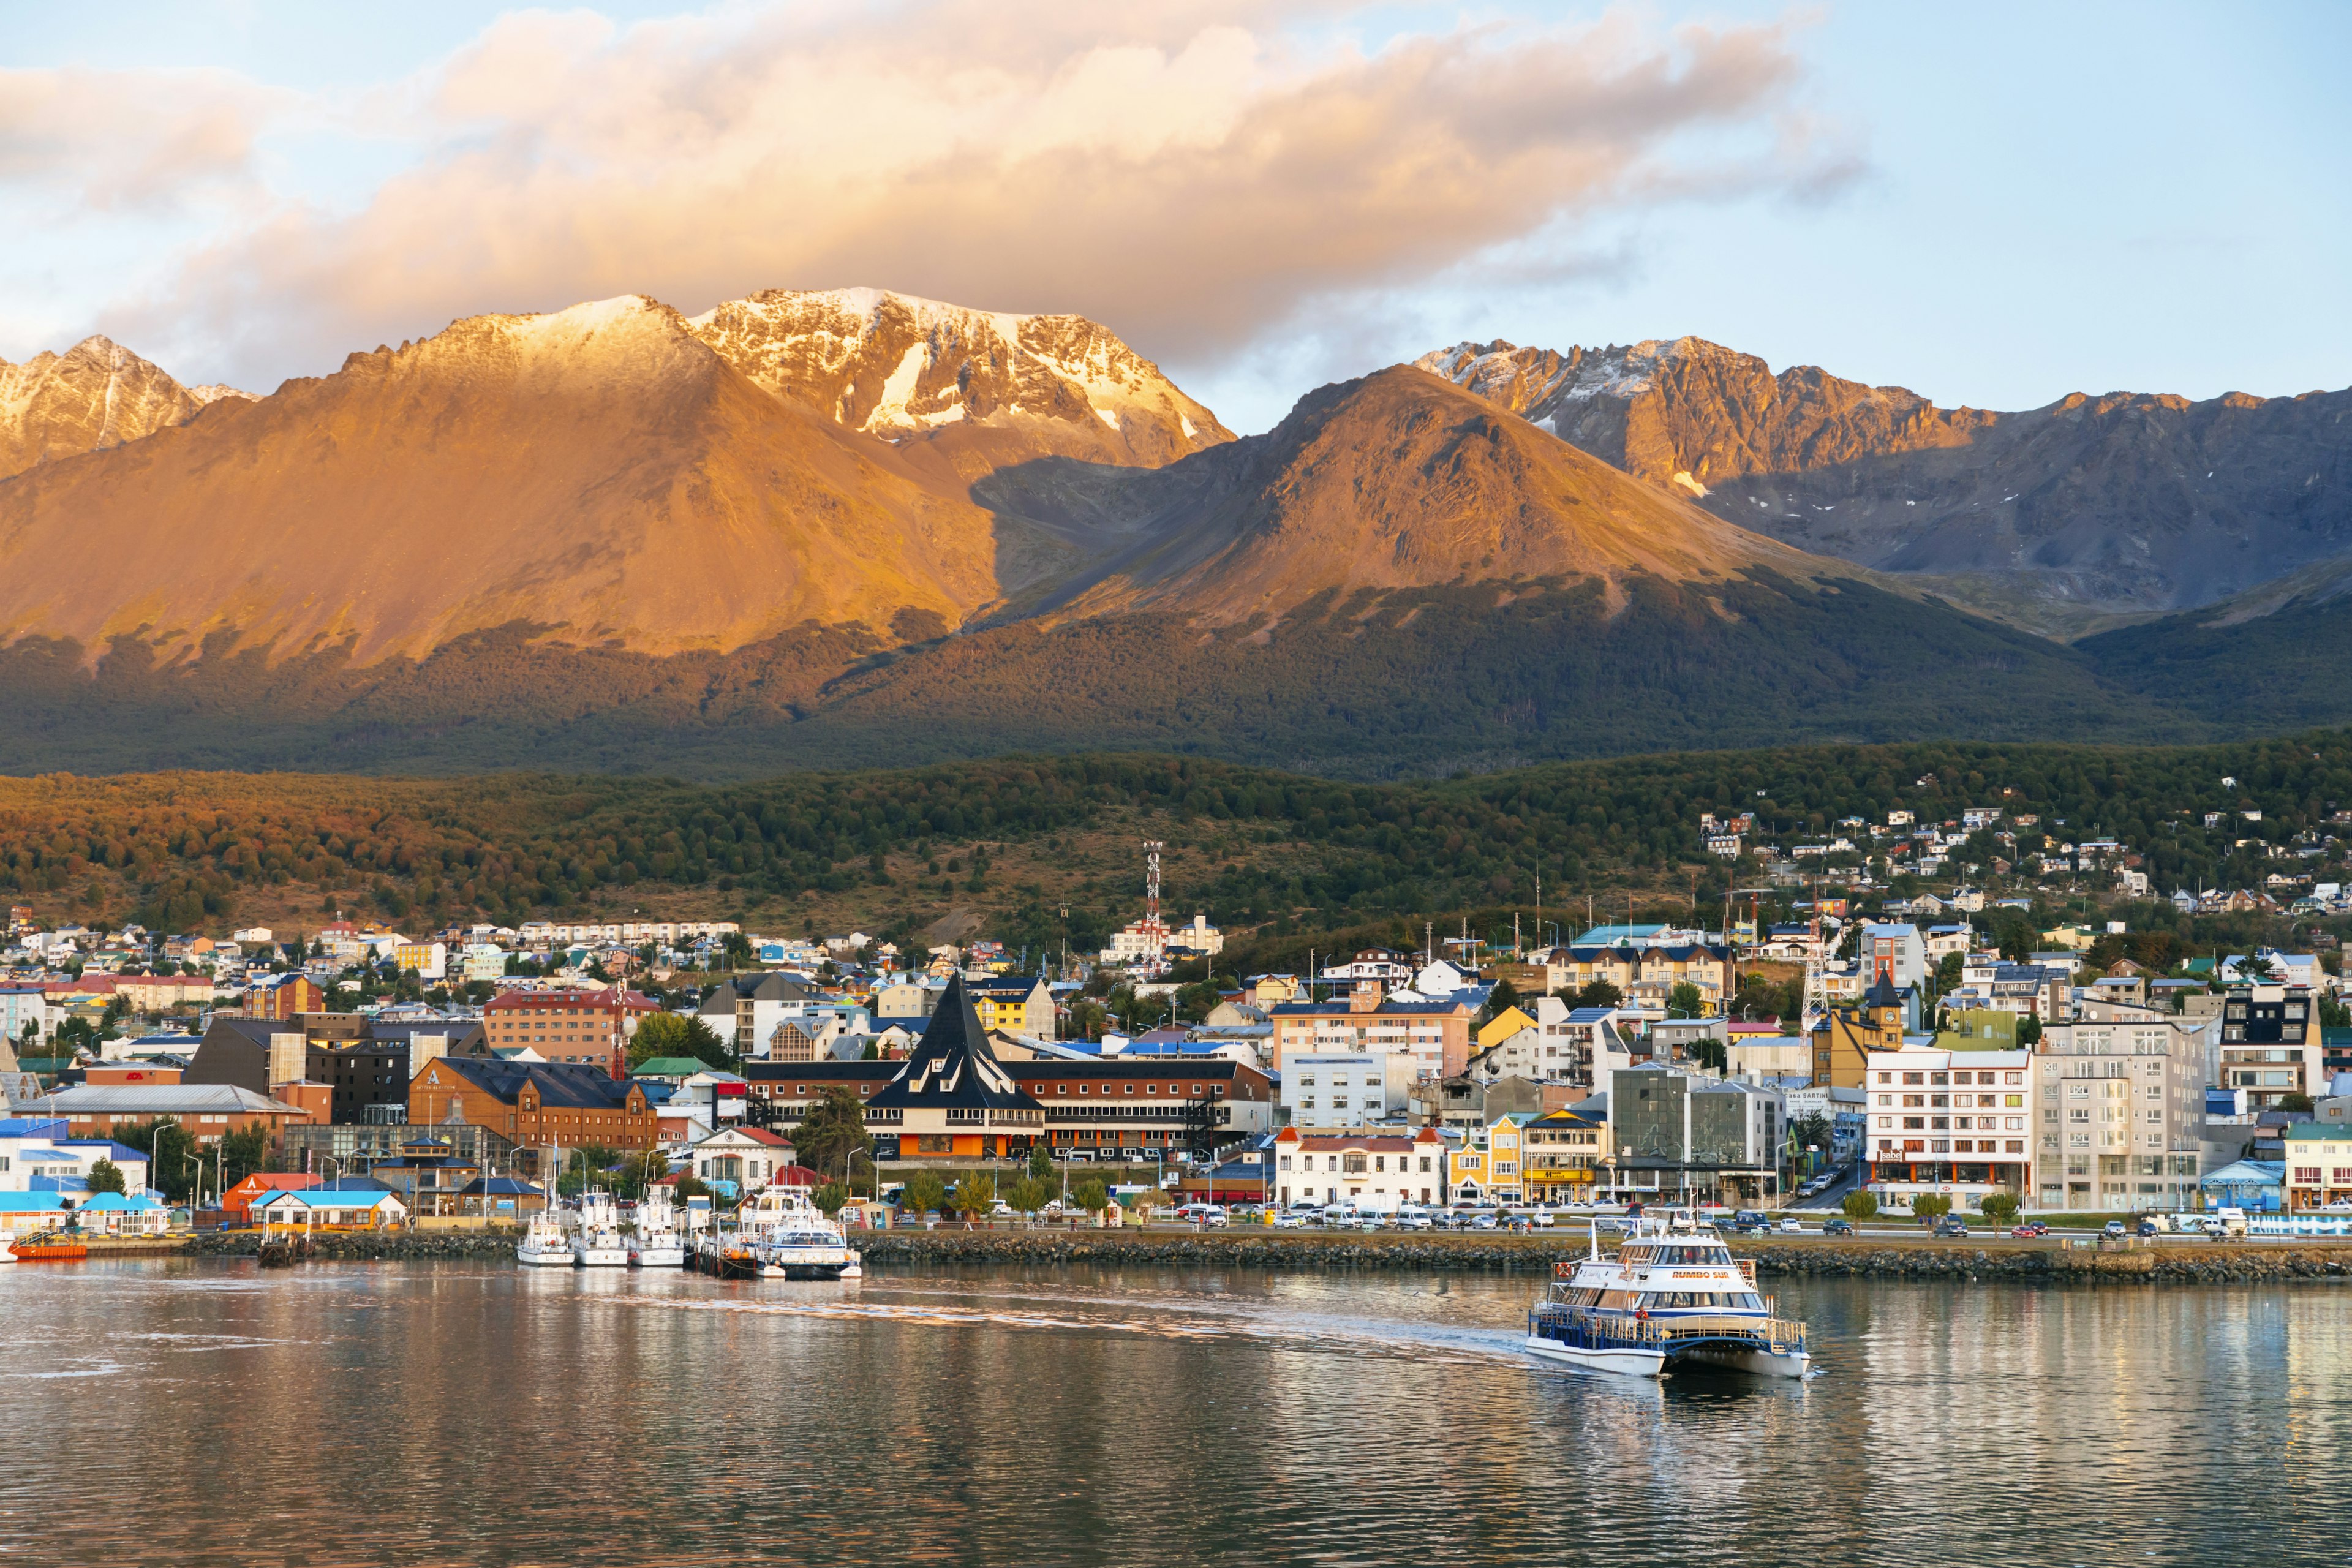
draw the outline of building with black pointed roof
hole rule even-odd
[[[950,980],[915,1048],[892,1079],[866,1102],[865,1119],[879,1142],[878,1157],[889,1158],[888,1142],[896,1138],[898,1159],[982,1160],[1024,1153],[1045,1134],[1045,1108],[1018,1084],[995,1056],[961,975]]]

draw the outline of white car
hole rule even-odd
[[[1536,1226],[1548,1228],[1554,1226],[1556,1217],[1553,1210],[1547,1206],[1538,1205],[1528,1216],[1530,1223]]]
[[[1784,1216],[1780,1222],[1777,1228],[1780,1232],[1787,1234],[1802,1234],[1804,1228],[1800,1221],[1792,1216]]]

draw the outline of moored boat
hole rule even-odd
[[[672,1210],[665,1194],[656,1194],[639,1204],[628,1242],[629,1264],[638,1268],[680,1268],[686,1263],[686,1243],[673,1224]]]
[[[848,1247],[843,1227],[818,1209],[804,1188],[773,1186],[740,1209],[737,1217],[742,1249],[759,1277],[800,1279],[837,1279],[862,1276],[862,1256]]]
[[[517,1248],[518,1262],[526,1267],[573,1267],[575,1260],[571,1238],[554,1212],[543,1210],[532,1216]]]
[[[583,1194],[571,1242],[574,1262],[583,1268],[627,1268],[631,1260],[628,1246],[620,1228],[617,1206],[610,1194],[597,1190]]]
[[[1544,1297],[1529,1310],[1525,1350],[1540,1358],[1586,1369],[1655,1377],[1675,1363],[1701,1363],[1766,1375],[1804,1377],[1811,1366],[1805,1324],[1776,1317],[1773,1300],[1758,1291],[1753,1261],[1736,1258],[1715,1229],[1678,1214],[1661,1220],[1642,1220],[1612,1257],[1601,1256],[1596,1233],[1588,1258],[1559,1264]]]

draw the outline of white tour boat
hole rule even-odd
[[[686,1260],[685,1240],[674,1226],[672,1211],[666,1193],[650,1196],[639,1204],[636,1211],[635,1227],[628,1239],[628,1261],[633,1268],[683,1268]]]
[[[583,1193],[579,1208],[577,1227],[572,1236],[574,1263],[583,1268],[626,1268],[630,1262],[630,1251],[620,1228],[617,1206],[610,1194],[598,1191]]]
[[[572,1240],[555,1212],[543,1209],[531,1217],[517,1249],[518,1262],[524,1266],[549,1266],[573,1267],[575,1262]]]
[[[862,1276],[862,1257],[848,1247],[843,1228],[816,1207],[807,1188],[771,1187],[742,1206],[736,1214],[740,1249],[751,1266],[746,1271],[761,1277],[802,1279],[855,1279]]]
[[[1737,1259],[1715,1229],[1679,1213],[1662,1219],[1641,1219],[1611,1258],[1601,1255],[1596,1232],[1587,1258],[1559,1264],[1545,1297],[1529,1310],[1525,1350],[1539,1357],[1587,1369],[1656,1377],[1673,1362],[1691,1361],[1762,1374],[1803,1377],[1811,1368],[1805,1324],[1774,1317],[1772,1299],[1758,1292],[1753,1260]]]

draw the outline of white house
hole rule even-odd
[[[274,1193],[253,1205],[250,1212],[258,1223],[303,1227],[382,1228],[406,1219],[407,1208],[390,1192],[320,1188]]]
[[[739,1126],[725,1128],[694,1144],[690,1167],[697,1177],[718,1191],[745,1196],[761,1191],[774,1183],[794,1163],[793,1145],[782,1136],[759,1128]]]
[[[1348,1128],[1381,1121],[1405,1110],[1407,1091],[1415,1076],[1415,1062],[1410,1055],[1386,1052],[1330,1052],[1295,1054],[1288,1059],[1281,1075],[1279,1103],[1290,1125],[1299,1128]]]
[[[1302,1133],[1297,1128],[1286,1128],[1276,1133],[1272,1185],[1275,1201],[1281,1205],[1309,1202],[1318,1205],[1352,1203],[1360,1207],[1390,1211],[1405,1203],[1433,1204],[1445,1202],[1447,1145],[1435,1129],[1424,1128],[1410,1135]]]

